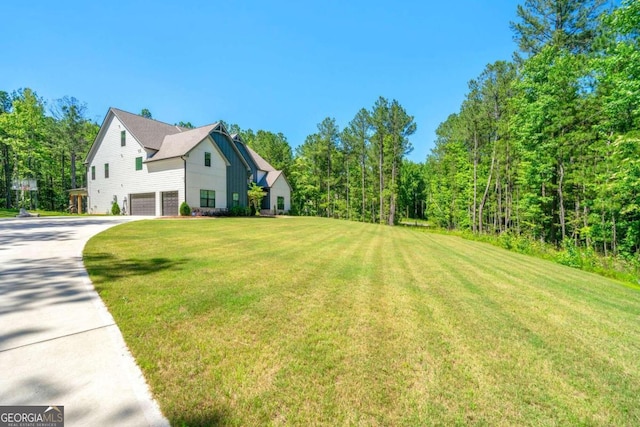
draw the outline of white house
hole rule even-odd
[[[247,191],[248,183],[252,180],[265,188],[266,196],[263,205],[270,209],[275,206],[281,213],[290,210],[291,187],[281,171],[277,171],[236,136],[232,138],[221,123],[217,123],[193,129],[186,129],[116,109],[110,108],[87,157],[87,209],[89,213],[109,213],[114,200],[128,215],[178,215],[179,206],[185,200],[191,207],[206,211],[223,212],[235,206],[248,206]]]

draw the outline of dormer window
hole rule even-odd
[[[126,146],[126,132],[127,131],[123,130],[121,132],[121,145],[122,147]]]

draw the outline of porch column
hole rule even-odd
[[[72,213],[72,208],[74,203],[73,200],[74,198],[72,194],[70,194],[69,197],[69,213]]]
[[[82,214],[82,195],[78,195],[77,198],[77,212],[78,214]]]

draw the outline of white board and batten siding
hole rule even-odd
[[[100,141],[95,141],[98,146],[89,163],[87,170],[88,203],[89,213],[100,214],[110,213],[112,204],[115,198],[122,209],[125,196],[129,206],[131,194],[148,193],[155,193],[155,215],[162,215],[162,192],[178,191],[180,200],[184,200],[184,173],[183,162],[180,158],[148,163],[144,163],[148,156],[147,152],[127,130],[125,146],[121,146],[121,131],[126,131],[125,126],[111,113],[108,122],[103,125],[107,127]],[[136,170],[136,157],[143,157],[142,170]],[[105,164],[109,164],[109,177],[105,179]],[[92,166],[95,166],[95,179],[92,179]],[[127,205],[127,213],[130,213]]]
[[[218,149],[211,138],[207,138],[194,147],[188,154],[186,158],[187,168],[187,203],[192,208],[200,208],[200,190],[211,190],[215,191],[215,209],[227,209],[227,187],[226,183],[227,175],[227,162]],[[205,152],[211,153],[211,166],[204,166]]]
[[[289,212],[291,208],[291,191],[290,187],[285,178],[281,173],[273,184],[270,189],[270,207],[272,208],[277,205],[277,201],[278,197],[284,197],[284,211]]]

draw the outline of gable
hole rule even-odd
[[[149,162],[184,156],[186,155],[205,140],[209,140],[217,151],[224,159],[227,164],[229,164],[228,160],[213,141],[210,134],[212,130],[216,125],[214,124],[193,129],[177,134],[166,136],[163,140],[160,150],[151,158],[146,161]]]
[[[177,126],[158,121],[153,119],[149,119],[138,115],[114,108],[110,108],[110,112],[117,116],[126,128],[126,130],[136,138],[143,147],[154,150],[160,150],[163,141],[166,136],[178,134],[185,130]]]
[[[95,156],[102,146],[105,140],[108,140],[111,145],[114,145],[113,150],[116,147],[120,147],[120,132],[123,130],[127,131],[126,126],[109,110],[101,126],[99,131],[90,148],[84,163],[89,164],[93,162]],[[134,144],[141,149],[145,147],[129,132],[126,133],[126,144]]]

